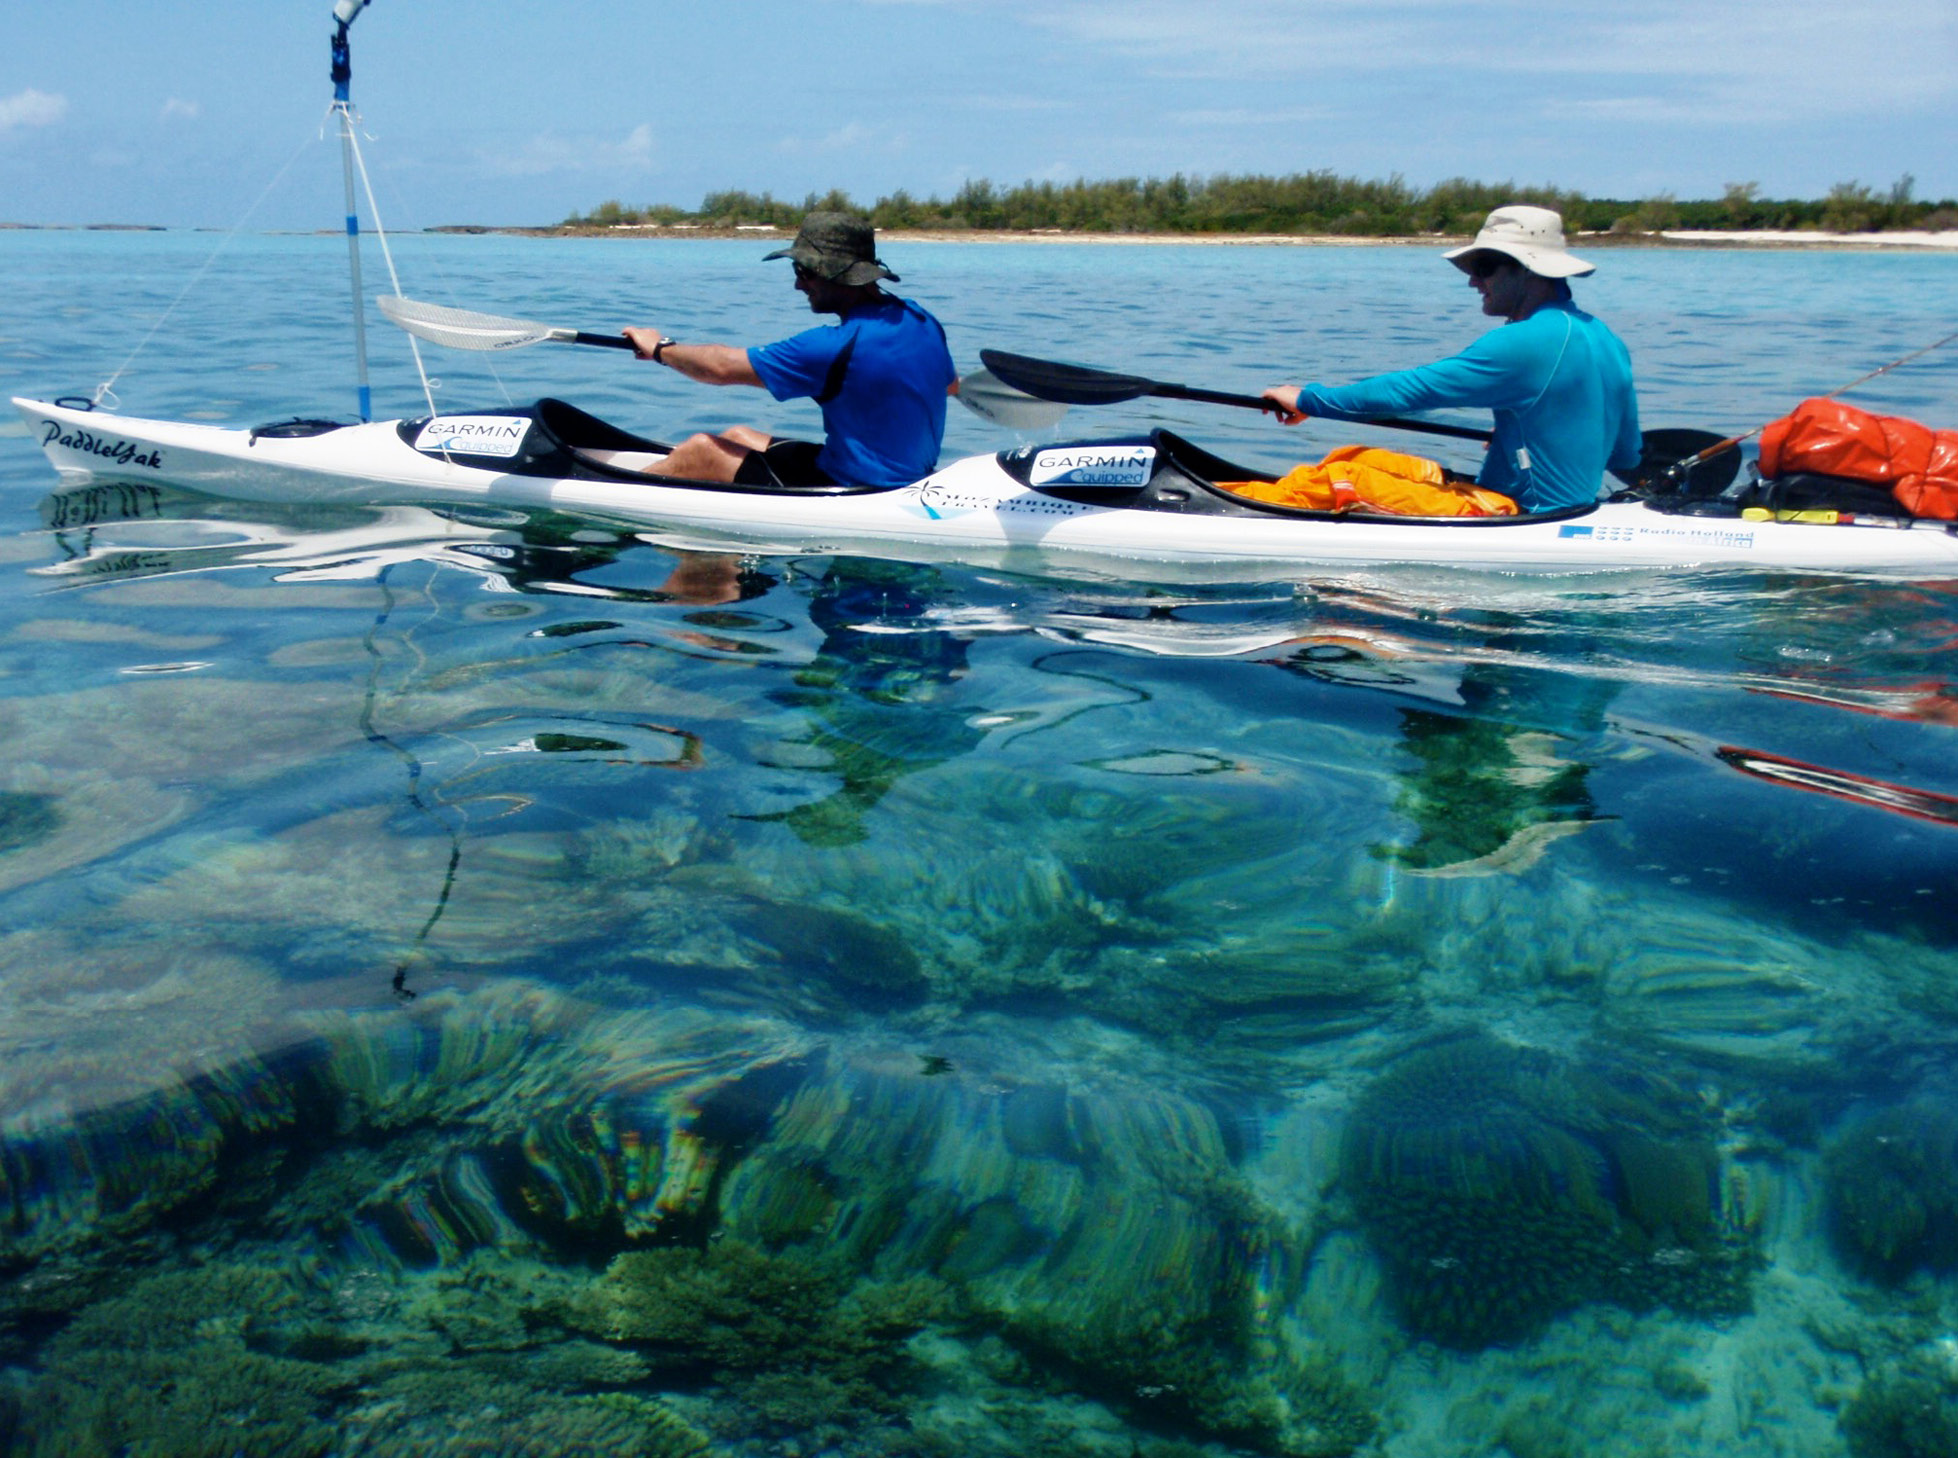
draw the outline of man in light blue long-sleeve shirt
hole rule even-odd
[[[1494,433],[1477,484],[1513,497],[1524,511],[1550,511],[1594,502],[1607,469],[1629,469],[1639,464],[1642,448],[1629,354],[1607,326],[1575,306],[1566,279],[1592,272],[1594,267],[1567,251],[1560,215],[1548,209],[1513,205],[1493,211],[1472,244],[1446,254],[1481,294],[1483,313],[1507,320],[1456,356],[1419,368],[1375,376],[1344,387],[1278,385],[1264,392],[1287,425],[1312,417],[1355,421],[1446,407],[1487,407],[1494,412]]]

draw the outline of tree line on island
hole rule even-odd
[[[863,207],[839,189],[793,201],[739,190],[711,191],[695,211],[669,205],[629,207],[614,199],[564,221],[567,228],[682,227],[721,230],[765,226],[793,230],[810,210],[844,211],[867,217],[882,230],[1023,231],[1190,234],[1268,233],[1395,237],[1437,233],[1472,234],[1492,207],[1521,201],[1557,209],[1572,231],[1632,235],[1669,230],[1810,230],[1839,233],[1958,228],[1958,200],[1918,201],[1910,174],[1882,191],[1854,181],[1837,184],[1821,199],[1768,199],[1754,182],[1730,183],[1718,199],[1688,200],[1666,194],[1640,199],[1592,198],[1571,190],[1452,179],[1422,190],[1397,177],[1368,181],[1318,171],[1275,177],[1253,175],[1033,182],[1006,188],[984,179],[967,181],[950,199],[916,197],[902,189]]]

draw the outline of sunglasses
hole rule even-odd
[[[1471,278],[1479,280],[1487,279],[1504,269],[1517,266],[1513,260],[1501,255],[1483,255],[1472,260],[1469,265],[1467,271]]]

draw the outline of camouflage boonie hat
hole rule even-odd
[[[830,281],[851,285],[866,285],[881,278],[897,282],[899,277],[875,257],[874,229],[867,221],[849,214],[833,212],[813,212],[806,215],[791,246],[766,254],[764,261],[787,257],[800,267]]]

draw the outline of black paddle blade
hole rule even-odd
[[[1016,389],[1040,399],[1073,405],[1089,406],[1119,403],[1147,396],[1157,389],[1156,381],[989,349],[979,350],[981,362],[996,378]]]
[[[1730,440],[1714,432],[1687,428],[1662,428],[1643,433],[1644,453],[1638,466],[1628,471],[1612,472],[1624,484],[1656,494],[1674,494],[1698,497],[1716,496],[1735,479],[1742,461],[1738,445],[1731,445],[1694,464],[1682,477],[1674,472],[1681,462]]]

